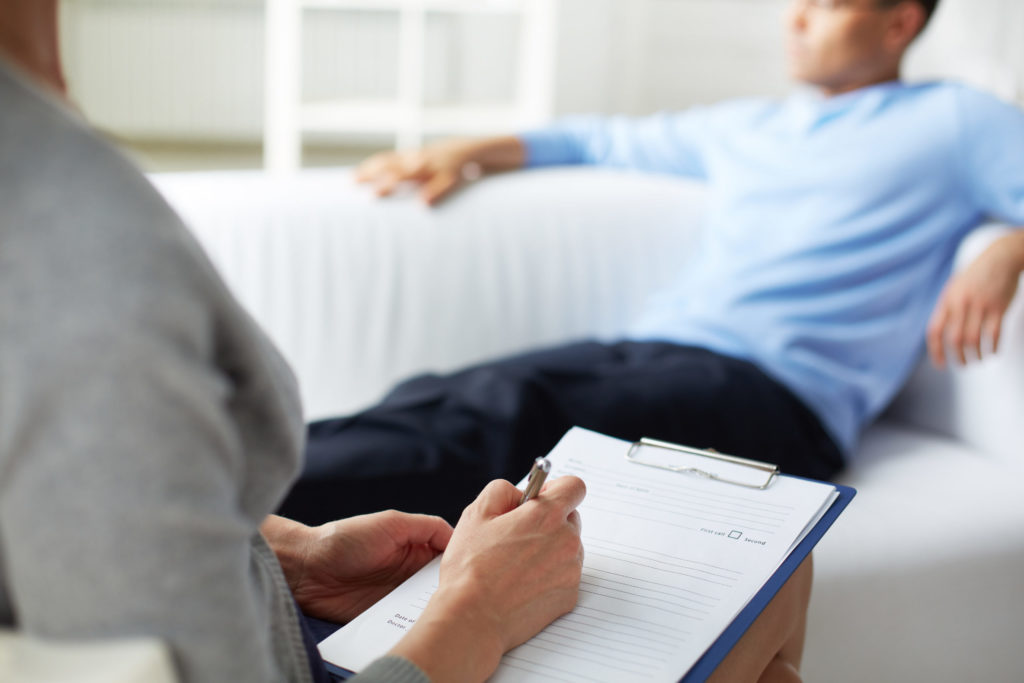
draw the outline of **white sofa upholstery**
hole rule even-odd
[[[347,412],[373,401],[398,379],[426,369],[443,370],[514,351],[585,337],[614,339],[649,296],[685,266],[702,222],[704,189],[683,180],[586,169],[564,169],[513,174],[480,182],[435,211],[424,208],[409,195],[379,202],[351,183],[347,170],[307,171],[293,178],[273,179],[256,172],[156,176],[155,183],[193,228],[238,296],[281,347],[299,373],[309,418]],[[869,429],[843,480],[861,493],[818,548],[805,668],[808,681],[1024,681],[1024,650],[1016,643],[1024,628],[1024,476],[1019,435],[1024,408],[1024,304],[1018,300],[1010,311],[1000,356],[969,369],[939,372],[923,364],[887,415]],[[962,256],[980,250],[1000,229],[978,230],[962,248]]]

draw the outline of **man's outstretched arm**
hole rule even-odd
[[[947,360],[947,348],[959,365],[967,365],[969,355],[981,359],[983,340],[989,339],[992,353],[997,351],[1001,334],[1003,318],[1016,293],[1021,275],[1024,271],[1024,228],[996,241],[964,270],[952,276],[943,291],[928,326],[927,339],[929,354],[936,366],[945,367]]]
[[[372,184],[380,197],[391,194],[400,183],[408,182],[420,185],[420,196],[429,205],[435,205],[461,186],[486,174],[522,168],[559,165],[593,165],[704,178],[703,142],[708,137],[710,116],[707,109],[697,108],[682,112],[662,113],[640,118],[596,115],[566,117],[547,127],[512,136],[441,141],[416,150],[380,153],[369,158],[356,169],[356,181]]]

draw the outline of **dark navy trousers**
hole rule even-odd
[[[569,428],[576,425],[631,441],[645,436],[779,464],[784,473],[823,479],[831,478],[842,466],[841,454],[814,414],[792,393],[753,364],[704,349],[659,342],[582,342],[487,363],[448,375],[423,375],[398,385],[381,403],[359,414],[310,424],[304,470],[279,512],[309,525],[388,508],[441,515],[453,523],[489,480],[500,477],[516,482],[526,474],[534,458],[546,454]]]

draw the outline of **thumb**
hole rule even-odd
[[[395,542],[398,546],[417,545],[426,545],[438,552],[444,552],[449,542],[453,531],[450,525],[440,517],[418,514],[395,513],[394,519],[396,527],[392,534]]]

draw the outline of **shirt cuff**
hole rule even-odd
[[[525,168],[548,166],[578,164],[582,162],[579,152],[571,142],[565,133],[556,129],[549,129],[523,132],[517,135],[525,150]]]
[[[418,667],[407,659],[393,655],[388,655],[374,661],[354,678],[350,679],[354,683],[374,683],[378,681],[382,683],[431,683],[429,677]]]

